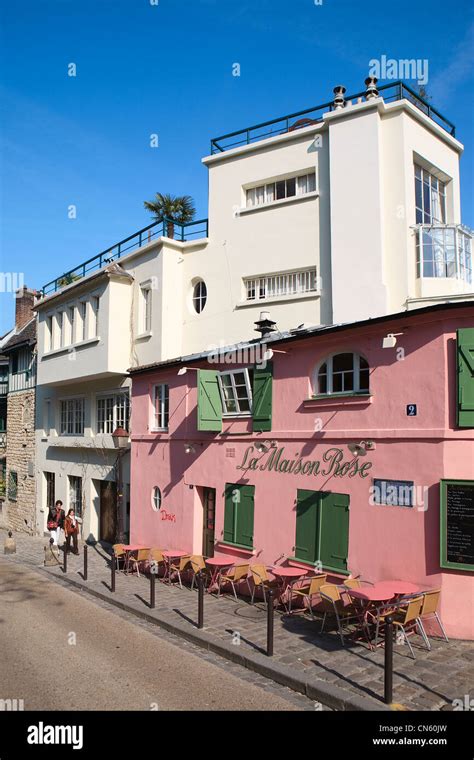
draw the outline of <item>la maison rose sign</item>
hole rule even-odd
[[[254,456],[255,446],[249,446],[246,450],[241,464],[236,466],[238,470],[253,471],[272,471],[287,474],[313,476],[321,475],[325,477],[329,476],[342,477],[346,476],[350,478],[358,476],[365,479],[372,466],[371,462],[362,463],[358,457],[344,462],[344,450],[335,447],[327,449],[318,460],[313,460],[300,456],[298,452],[292,459],[285,458],[285,447],[274,448],[265,453]]]

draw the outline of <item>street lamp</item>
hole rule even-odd
[[[124,539],[123,522],[123,493],[122,470],[122,457],[127,453],[129,446],[129,434],[123,427],[117,427],[112,434],[114,446],[118,453],[117,464],[117,513],[116,534],[119,542],[123,543]]]

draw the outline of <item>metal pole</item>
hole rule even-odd
[[[151,609],[155,609],[155,575],[152,567],[152,571],[150,574],[150,607]]]
[[[198,629],[202,629],[204,625],[204,585],[202,577],[201,572],[198,572],[197,576],[198,592]]]
[[[115,553],[112,554],[111,571],[111,592],[115,592],[116,569],[116,560]]]
[[[387,616],[385,623],[385,636],[384,671],[384,700],[386,704],[392,704],[393,679],[393,620],[391,616]]]
[[[63,572],[66,573],[67,573],[67,553],[68,555],[67,549],[67,545],[65,542],[63,545]]]
[[[83,577],[84,581],[87,581],[88,575],[88,549],[87,544],[85,544],[83,550],[84,567],[83,572]]]
[[[274,648],[274,617],[273,594],[273,589],[269,588],[267,591],[268,598],[267,599],[267,656],[273,656]]]

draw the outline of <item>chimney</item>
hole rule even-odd
[[[36,291],[25,287],[22,287],[15,292],[15,327],[17,331],[21,330],[34,316],[33,309],[36,295]]]
[[[276,322],[270,319],[270,314],[267,310],[260,313],[260,319],[254,323],[256,326],[255,330],[261,334],[262,339],[266,337],[270,334],[276,330]]]
[[[343,86],[338,84],[333,90],[335,96],[334,101],[334,109],[337,110],[343,109],[345,104],[344,95],[347,89]]]
[[[369,76],[365,79],[366,91],[365,96],[367,101],[378,97],[379,95],[376,85],[378,81],[376,77]]]

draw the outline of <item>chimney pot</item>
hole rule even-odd
[[[36,291],[25,287],[22,287],[15,292],[15,327],[17,331],[22,329],[34,316],[33,310],[36,296]]]
[[[343,85],[337,85],[333,90],[335,96],[334,101],[334,106],[335,110],[343,109],[345,104],[344,96],[346,89]]]
[[[366,90],[365,97],[366,95],[366,100],[370,100],[378,97],[379,93],[376,86],[377,82],[377,77],[370,76],[365,79]]]

